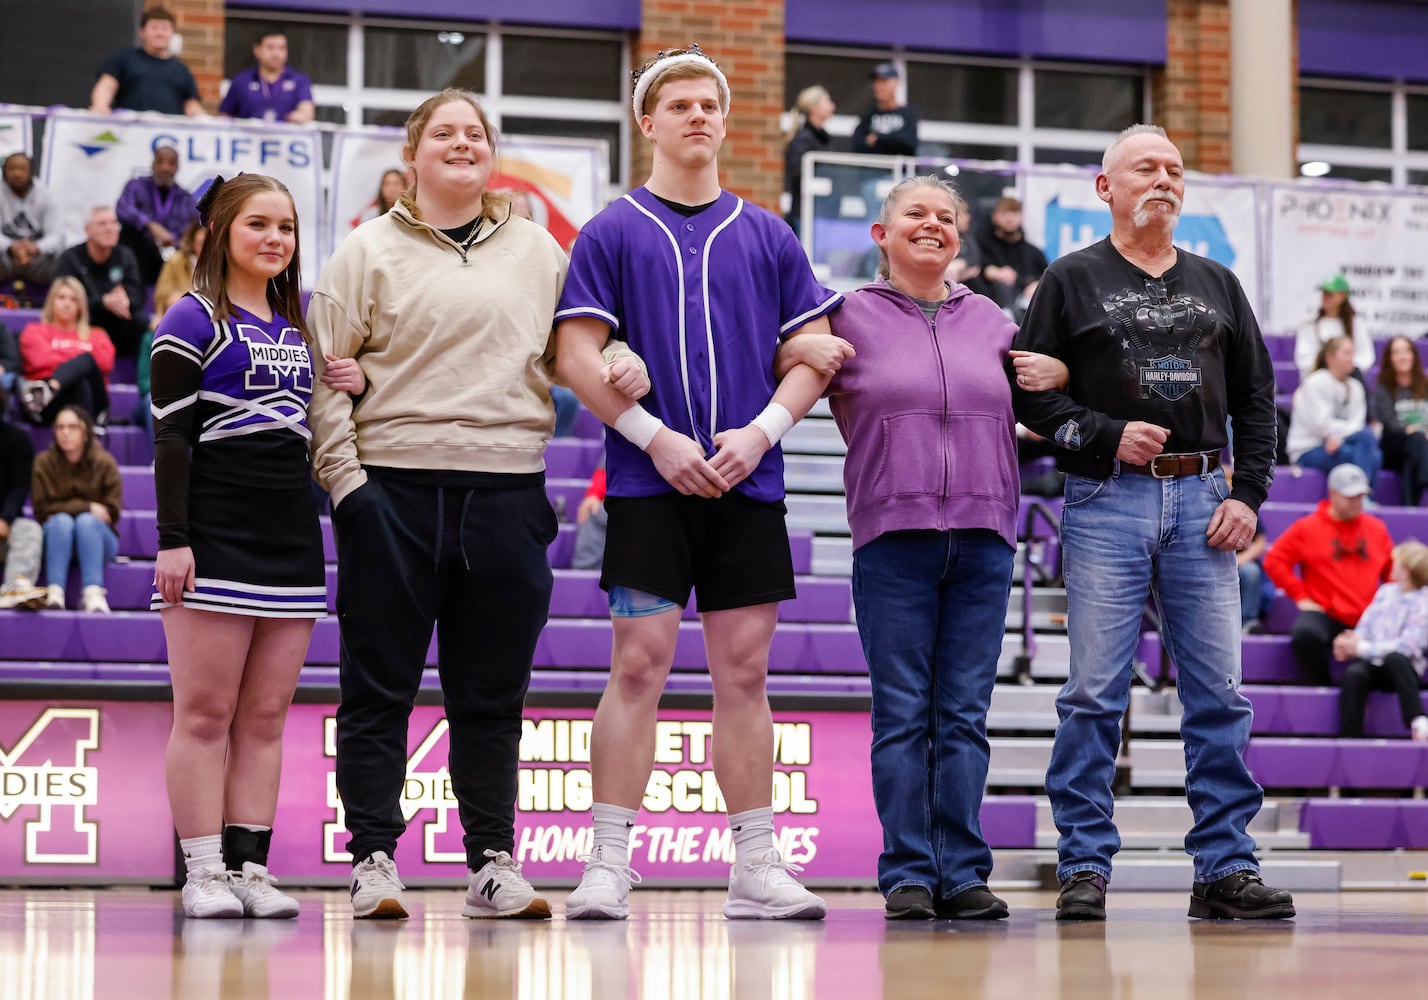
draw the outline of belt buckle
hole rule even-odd
[[[1149,469],[1151,476],[1157,479],[1166,479],[1177,478],[1177,474],[1168,473],[1164,474],[1158,471],[1159,462],[1162,457],[1170,457],[1168,456],[1154,456],[1149,463]]]

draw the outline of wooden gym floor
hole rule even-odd
[[[828,893],[831,914],[822,923],[730,922],[721,916],[722,892],[636,890],[628,922],[598,923],[473,921],[461,918],[461,890],[411,891],[413,918],[399,923],[353,922],[344,891],[299,891],[304,913],[295,921],[189,921],[178,910],[177,893],[139,889],[28,889],[0,890],[0,996],[8,1000],[207,1000],[427,1000],[756,1000],[987,998],[1274,1000],[1428,998],[1428,891],[1300,894],[1295,921],[1254,923],[1193,921],[1186,918],[1187,893],[1114,892],[1105,924],[1059,924],[1053,919],[1054,893],[1006,892],[1011,920],[992,923],[887,923],[875,893]],[[550,893],[558,911],[564,892]]]

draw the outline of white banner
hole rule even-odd
[[[150,174],[154,150],[160,146],[174,146],[180,156],[177,183],[192,192],[204,186],[217,174],[229,178],[241,172],[267,174],[283,182],[293,195],[303,239],[301,249],[304,285],[313,287],[322,262],[322,152],[319,132],[313,129],[243,120],[201,120],[147,114],[96,116],[84,112],[61,110],[49,114],[43,146],[42,181],[56,195],[69,243],[81,242],[86,216],[95,205],[115,205],[128,180]]]
[[[604,140],[555,139],[502,135],[499,144],[499,168],[488,181],[489,188],[523,190],[529,193],[533,219],[545,226],[562,246],[568,249],[580,227],[603,206],[608,182],[608,148]],[[401,151],[406,139],[404,129],[372,128],[339,132],[335,137],[331,157],[331,183],[327,254],[376,206],[381,175],[389,169],[402,170]]]
[[[1182,215],[1176,228],[1175,243],[1182,248],[1225,265],[1235,272],[1262,322],[1259,237],[1257,223],[1257,190],[1253,184],[1188,174]],[[1096,194],[1093,171],[1031,168],[1023,176],[1023,224],[1028,240],[1043,248],[1048,260],[1093,244],[1108,235],[1112,226],[1109,208]]]
[[[16,152],[24,152],[32,155],[32,126],[31,117],[28,113],[0,111],[0,160]]]
[[[1270,187],[1269,247],[1276,265],[1271,270],[1267,329],[1291,332],[1317,311],[1320,300],[1319,283],[1340,272],[1350,282],[1350,302],[1371,336],[1379,340],[1400,334],[1415,338],[1428,331],[1428,200],[1420,194],[1396,193],[1370,188],[1330,188],[1305,184]]]

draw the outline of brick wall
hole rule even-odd
[[[695,0],[643,0],[641,35],[636,39],[632,59],[637,67],[660,49],[698,43],[719,65],[728,79],[733,96],[727,134],[720,156],[721,184],[748,200],[777,212],[783,177],[782,155],[785,141],[779,129],[784,83],[784,0],[726,0],[712,3]],[[638,184],[647,179],[651,163],[649,146],[635,128],[631,153],[631,182]]]
[[[1212,173],[1229,172],[1231,166],[1230,57],[1229,0],[1168,0],[1167,64],[1155,74],[1152,91],[1154,117],[1180,149],[1188,168]]]
[[[162,4],[146,3],[145,7],[164,6],[177,17],[177,31],[183,35],[183,49],[181,57],[196,78],[203,104],[211,112],[216,110],[220,95],[219,90],[223,76],[224,31],[225,25],[223,0],[163,0]]]

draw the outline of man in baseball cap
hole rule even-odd
[[[877,65],[871,73],[872,85],[875,101],[874,106],[863,114],[853,135],[852,147],[855,151],[884,154],[916,155],[919,116],[916,110],[901,103],[899,93],[900,71],[894,62],[884,62]]]
[[[1383,520],[1363,512],[1364,500],[1371,487],[1365,472],[1355,465],[1341,464],[1328,473],[1328,498],[1320,502],[1316,510],[1291,524],[1271,547],[1264,559],[1264,569],[1274,583],[1297,603],[1300,613],[1291,631],[1291,647],[1301,681],[1318,686],[1331,686],[1330,655],[1335,636],[1354,627],[1380,585],[1389,579],[1393,543]]]

